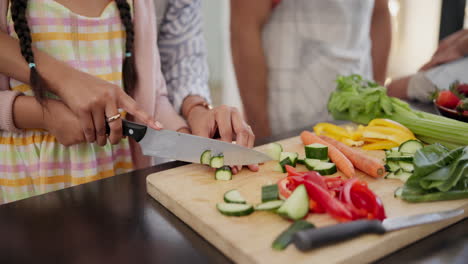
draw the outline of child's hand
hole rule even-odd
[[[66,146],[70,146],[76,144],[86,142],[86,140],[78,118],[76,116],[65,104],[59,101],[55,100],[48,100],[47,105],[44,109],[44,128],[50,133],[55,136],[58,142]]]
[[[75,113],[79,120],[83,132],[87,141],[92,142],[96,141],[101,146],[106,145],[107,139],[105,125],[105,119],[114,116],[119,113],[117,108],[122,108],[127,112],[135,117],[137,120],[154,129],[162,129],[161,125],[154,121],[153,117],[141,109],[134,100],[119,87],[113,84],[86,73],[74,70],[69,70],[63,78],[63,82],[55,86],[61,86],[55,91],[70,109]],[[122,137],[122,123],[119,118],[109,124],[111,131],[109,138],[112,144],[119,142]]]

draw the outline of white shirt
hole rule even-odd
[[[336,87],[335,80],[338,75],[345,75],[355,73],[369,79],[373,79],[372,66],[370,31],[374,0],[283,0],[274,10],[263,31],[263,40],[269,73],[268,82],[269,115],[273,134],[277,134],[317,122],[331,119],[327,110],[327,102],[331,93]]]

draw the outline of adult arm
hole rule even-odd
[[[468,29],[464,29],[452,34],[441,41],[436,51],[429,62],[424,65],[420,70],[423,71],[429,70],[431,68],[441,64],[450,62],[461,58],[468,55]]]
[[[262,30],[272,11],[272,0],[259,0],[255,1],[247,0],[236,0],[231,2],[231,43],[233,60],[239,89],[247,119],[251,126],[257,138],[262,138],[270,135],[271,133],[268,115],[268,89],[267,84],[268,72],[266,60],[262,43]]]
[[[381,84],[384,84],[386,78],[386,74],[391,44],[391,24],[390,15],[388,7],[388,0],[375,0],[374,9],[373,9],[371,29],[372,51],[372,56],[374,79]]]

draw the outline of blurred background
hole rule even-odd
[[[388,72],[388,78],[396,78],[416,72],[424,63],[428,61],[437,47],[439,40],[463,27],[468,29],[468,7],[465,0],[389,0],[389,7],[392,17],[392,46],[389,63]],[[242,107],[236,83],[230,51],[229,28],[229,0],[203,0],[204,29],[208,50],[208,60],[210,71],[210,87],[215,105],[226,104],[238,107]]]

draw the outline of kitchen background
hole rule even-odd
[[[428,61],[435,50],[439,39],[439,35],[444,35],[447,27],[454,26],[449,23],[441,29],[441,18],[452,21],[455,16],[461,17],[468,12],[468,7],[465,0],[389,0],[389,7],[392,17],[392,29],[393,33],[392,46],[388,70],[388,78],[395,78],[416,72],[418,68]],[[203,0],[204,29],[208,51],[208,60],[210,71],[210,85],[214,105],[226,104],[242,108],[234,73],[230,51],[229,30],[229,0]],[[468,15],[464,15],[464,28],[468,28]],[[444,15],[441,15],[443,9]]]

